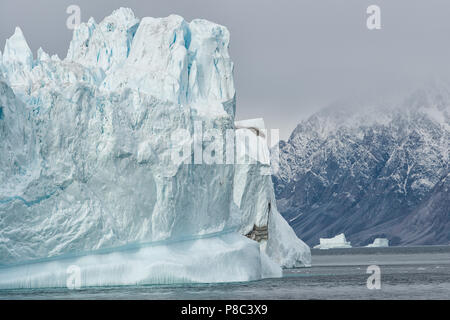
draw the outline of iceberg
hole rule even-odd
[[[281,276],[283,267],[310,266],[310,248],[299,239],[277,210],[270,173],[269,153],[264,136],[256,136],[257,160],[247,163],[241,160],[239,137],[248,133],[249,124],[235,122],[236,99],[233,78],[233,64],[228,54],[229,32],[225,27],[199,18],[188,23],[180,16],[138,19],[130,9],[120,8],[98,24],[92,19],[76,28],[66,57],[51,56],[39,48],[35,60],[20,28],[8,39],[0,60],[0,288],[66,287],[67,273],[72,265],[80,269],[82,286],[248,281]],[[213,137],[226,136],[230,131],[237,141],[230,153],[236,154],[236,162],[205,161],[230,151],[228,141]],[[204,161],[198,161],[198,147]],[[262,129],[263,121],[257,121],[258,128]]]
[[[315,246],[314,247],[314,248],[323,249],[344,248],[351,248],[351,244],[350,242],[346,240],[344,233],[342,233],[330,238],[320,238],[320,244]]]
[[[373,243],[370,244],[365,247],[389,247],[389,240],[385,238],[375,238],[373,242]]]

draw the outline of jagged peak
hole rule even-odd
[[[81,23],[74,31],[72,40],[70,44],[66,59],[90,67],[94,66],[101,67],[104,71],[121,64],[128,55],[129,48],[136,29],[140,19],[136,18],[132,10],[127,8],[121,8],[116,10],[110,15],[104,18],[98,25],[92,16],[87,23]]]
[[[51,60],[56,62],[60,62],[61,60],[58,55],[59,54],[54,54],[51,56]]]
[[[23,33],[20,27],[18,26],[15,27],[15,33],[14,31],[13,37],[17,37],[21,38],[26,41]]]
[[[4,51],[3,59],[3,63],[10,63],[19,62],[31,68],[33,57],[31,50],[28,45],[28,44],[20,27],[16,27],[14,33],[11,37],[6,40]]]
[[[138,87],[140,91],[162,98],[181,103],[191,102],[197,100],[216,100],[227,101],[233,98],[235,92],[232,77],[233,66],[228,53],[229,33],[226,27],[201,19],[196,19],[189,23],[181,16],[174,14],[165,17],[143,17],[140,22],[132,41],[123,72],[106,77],[103,86],[114,89],[125,86]],[[137,71],[131,74],[127,71],[132,68]]]
[[[74,29],[72,39],[64,63],[78,72],[92,72],[99,75],[96,84],[104,90],[114,90],[125,87],[135,89],[153,96],[182,104],[208,100],[225,102],[232,101],[235,95],[232,72],[233,64],[228,54],[229,32],[226,27],[203,19],[194,19],[189,23],[182,17],[175,14],[158,18],[146,17],[141,20],[135,16],[130,8],[119,8],[106,17],[98,25],[92,17]],[[7,78],[23,87],[37,80],[37,76],[29,72],[42,61],[62,62],[56,54],[51,57],[41,48],[37,51],[37,57],[35,61],[19,27],[12,38],[7,41],[7,48],[10,55],[3,54],[3,61],[21,61],[26,67],[4,68]],[[57,67],[52,72],[59,72]],[[40,74],[41,78],[46,74]]]
[[[124,22],[124,25],[128,25],[130,27],[140,20],[135,16],[135,15],[133,11],[129,8],[120,7],[120,8],[113,11],[112,14],[104,18],[104,20],[100,23],[102,23],[109,20],[113,18],[117,20],[118,21]]]
[[[131,28],[135,27],[139,23],[139,19],[135,16],[133,11],[130,9],[121,7],[121,8],[113,11],[111,15],[105,17],[98,25],[103,33],[113,33],[117,30],[120,32],[127,32]]]
[[[37,51],[37,60],[40,61],[46,61],[50,60],[50,58],[49,54],[46,53],[42,48],[43,47],[39,47],[39,49]]]

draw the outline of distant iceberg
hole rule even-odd
[[[309,266],[311,262],[310,249],[294,232],[277,210],[270,173],[269,153],[264,135],[258,134],[265,127],[262,119],[234,124],[236,102],[233,75],[233,64],[228,53],[229,31],[224,27],[200,18],[187,23],[181,16],[137,19],[130,9],[120,8],[98,24],[92,19],[76,28],[66,58],[62,60],[39,50],[35,60],[21,30],[17,28],[0,55],[0,265],[0,288],[66,287],[67,270],[76,265],[81,271],[81,286],[245,281],[282,276],[281,267]],[[226,143],[214,137],[231,131],[234,136],[255,135],[257,161],[250,163],[221,162],[212,156],[228,152]],[[197,147],[202,149],[209,163],[198,159]],[[204,135],[200,143],[196,136],[199,123]]]
[[[373,242],[373,243],[370,244],[365,247],[389,247],[389,240],[385,238],[375,238]]]
[[[346,240],[344,233],[341,233],[332,238],[320,238],[320,244],[315,246],[314,248],[323,249],[344,248],[351,248],[351,244],[350,242]]]

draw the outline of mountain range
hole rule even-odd
[[[400,98],[375,101],[356,101],[336,103],[322,110],[303,121],[296,127],[287,141],[281,141],[279,145],[279,170],[273,177],[278,208],[298,235],[310,245],[316,245],[321,237],[330,237],[343,232],[354,246],[366,245],[376,238],[388,238],[391,245],[434,245],[450,243],[449,167],[448,163],[450,127],[450,91],[447,85],[437,81],[410,92]]]

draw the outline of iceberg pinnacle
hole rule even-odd
[[[0,147],[0,273],[0,288],[65,286],[66,267],[77,264],[84,273],[84,285],[109,285],[190,282],[245,281],[281,275],[281,266],[310,265],[309,248],[299,240],[277,211],[270,176],[257,173],[269,169],[271,164],[259,163],[240,166],[232,164],[194,164],[174,160],[174,153],[181,145],[185,161],[194,158],[193,146],[198,125],[206,132],[225,133],[230,130],[239,136],[234,124],[235,96],[232,72],[234,68],[228,53],[229,35],[227,28],[205,20],[194,20],[189,23],[179,16],[137,19],[130,9],[121,8],[98,24],[92,19],[75,29],[66,59],[62,60],[39,49],[35,62],[21,32],[16,32],[7,45],[0,68],[5,70],[5,82],[0,78],[0,95],[2,143]],[[225,141],[206,140],[201,144],[206,150],[226,150]],[[251,236],[252,229],[266,230],[264,239]],[[174,139],[174,134],[182,130],[182,139]],[[127,270],[131,275],[118,274],[118,270]],[[258,144],[268,153],[264,140]]]
[[[37,52],[37,61],[42,62],[42,61],[46,61],[50,60],[50,56],[40,47]]]
[[[3,62],[5,64],[11,63],[18,62],[24,65],[24,67],[31,69],[32,64],[33,60],[33,56],[21,29],[18,27],[16,27],[15,32],[10,38],[6,40],[4,51]]]
[[[3,68],[8,75],[9,81],[12,85],[27,85],[29,81],[27,74],[31,71],[33,63],[33,55],[20,28],[16,27],[14,34],[8,39],[6,41],[2,58]]]
[[[97,25],[92,17],[87,23],[82,23],[74,32],[73,39],[70,44],[66,59],[77,62],[87,67],[101,67],[105,72],[123,63],[127,57],[133,36],[139,21],[130,9],[120,8]]]

